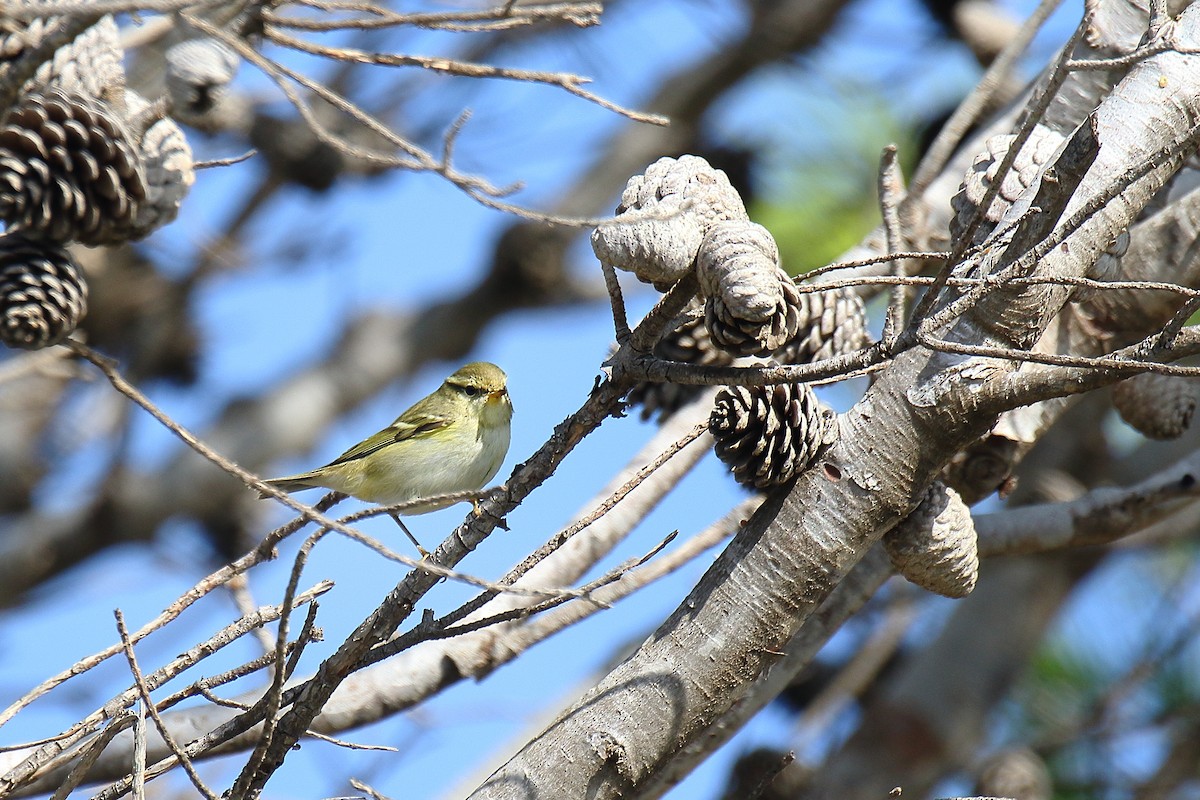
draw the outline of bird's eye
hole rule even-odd
[[[466,395],[470,397],[474,397],[478,395],[481,391],[478,387],[472,386],[465,386],[461,389]]]

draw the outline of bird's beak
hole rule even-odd
[[[506,398],[508,393],[506,389],[501,389],[501,390],[490,392],[487,396],[488,402],[498,402]]]

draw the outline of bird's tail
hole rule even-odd
[[[306,474],[266,480],[265,483],[284,492],[289,493],[311,488],[316,488],[315,484],[309,482],[311,475]],[[270,495],[260,492],[260,499],[268,499]]]

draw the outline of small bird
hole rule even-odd
[[[487,362],[472,362],[450,375],[436,391],[414,404],[385,429],[359,443],[328,464],[305,473],[267,480],[267,484],[289,493],[319,487],[338,491],[368,502],[386,505],[403,503],[443,494],[480,489],[496,475],[508,451],[513,408],[506,387],[506,375],[498,366]],[[453,504],[443,501],[417,505],[402,512],[406,515],[424,514]],[[423,555],[428,555],[395,513],[393,517]]]

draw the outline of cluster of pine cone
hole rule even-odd
[[[689,319],[663,337],[654,350],[663,359],[703,366],[729,366],[741,357],[752,356],[786,364],[803,364],[855,351],[868,342],[863,304],[855,292],[842,288],[804,292],[781,266],[777,245],[766,228],[749,221],[744,205],[725,174],[697,156],[661,159],[628,183],[613,223],[600,226],[592,236],[593,249],[602,261],[633,272],[641,279],[663,290],[694,269],[702,298]],[[758,490],[783,483],[803,471],[827,445],[836,429],[834,413],[819,403],[809,386],[800,383],[758,387],[731,387],[719,395],[709,423],[720,455],[738,481]],[[641,405],[643,417],[667,417],[698,394],[700,387],[669,383],[641,383],[632,389],[629,402]]]
[[[60,342],[73,331],[87,311],[86,279],[70,253],[69,245],[112,245],[140,239],[174,219],[194,179],[192,154],[182,130],[166,112],[183,108],[197,80],[228,82],[234,75],[228,52],[216,44],[184,43],[168,71],[169,96],[154,104],[127,88],[118,28],[110,16],[104,16],[40,63],[32,63],[46,37],[55,35],[65,20],[41,17],[0,37],[0,90],[16,87],[15,102],[0,115],[0,217],[5,227],[0,239],[0,341],[11,347],[37,349]],[[216,60],[224,71],[203,68],[205,63]]]

